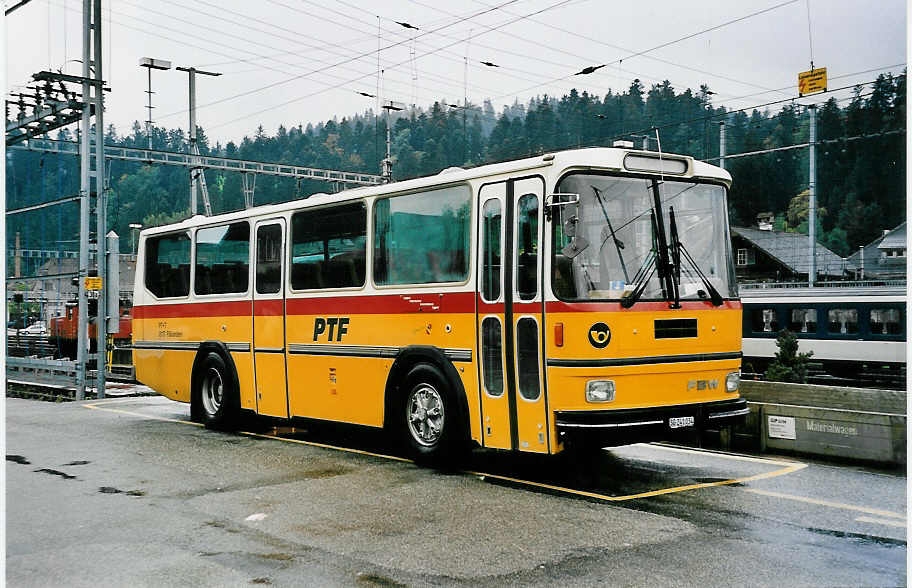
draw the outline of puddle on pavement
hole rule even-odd
[[[67,474],[58,470],[51,469],[47,468],[41,468],[34,470],[34,472],[43,473],[59,476],[64,479],[76,479],[76,476]]]
[[[14,455],[6,454],[6,460],[9,461],[24,465],[27,465],[31,463],[24,456],[18,455]]]

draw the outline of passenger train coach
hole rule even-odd
[[[783,328],[797,334],[800,352],[813,351],[812,361],[821,364],[826,374],[852,378],[865,368],[890,368],[904,371],[906,363],[906,291],[900,287],[880,287],[858,288],[812,288],[766,289],[743,289],[743,341],[745,370],[762,372],[777,352],[776,337]]]
[[[724,425],[742,419],[748,408],[738,394],[741,353],[741,304],[737,296],[727,217],[728,172],[686,157],[622,149],[596,148],[563,152],[465,170],[450,169],[433,176],[208,217],[196,216],[181,223],[143,230],[140,236],[134,298],[134,357],[137,379],[171,399],[190,403],[192,417],[214,427],[232,427],[247,413],[281,420],[316,419],[387,428],[418,457],[437,458],[474,443],[484,447],[553,454],[571,445],[624,443]]]

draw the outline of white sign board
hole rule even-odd
[[[795,421],[794,417],[772,416],[768,416],[768,434],[769,438],[774,438],[796,440]]]

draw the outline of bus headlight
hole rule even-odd
[[[740,384],[740,372],[732,372],[727,375],[726,380],[726,392],[733,393],[738,391]]]
[[[586,391],[586,398],[587,402],[610,402],[614,400],[615,390],[615,385],[613,381],[609,380],[595,380],[587,382]]]

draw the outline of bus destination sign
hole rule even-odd
[[[809,71],[799,73],[798,80],[799,95],[804,95],[827,91],[827,79],[826,68],[816,68]]]

